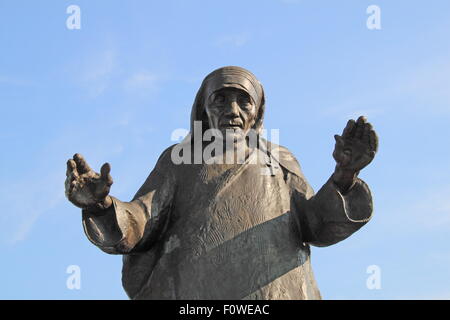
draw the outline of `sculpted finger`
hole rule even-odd
[[[356,123],[355,120],[351,119],[347,122],[347,124],[343,131],[342,136],[342,137],[347,138],[351,137],[353,136]]]
[[[357,119],[355,133],[354,137],[358,139],[359,139],[363,136],[365,124],[366,122],[366,118],[363,116],[361,116]]]
[[[102,167],[101,168],[101,179],[109,186],[111,186],[113,184],[113,180],[110,174],[110,172],[111,168],[109,163],[104,163]]]
[[[87,163],[82,155],[78,153],[76,153],[73,158],[75,161],[80,175],[88,172],[92,170]]]
[[[335,151],[338,152],[342,152],[343,148],[344,150],[345,143],[344,139],[340,136],[338,135],[334,135],[335,141]]]
[[[370,144],[372,151],[377,152],[378,150],[378,137],[375,131],[372,129],[369,134],[370,142]]]
[[[372,129],[372,125],[370,123],[366,123],[364,127],[364,131],[362,137],[363,142],[364,142],[370,146],[370,133]]]
[[[74,160],[73,159],[69,159],[67,162],[67,168],[66,175],[67,177],[71,177],[72,179],[77,178],[78,178],[78,175],[77,166]]]
[[[333,152],[333,157],[337,162],[341,162],[343,161],[343,157],[344,141],[342,137],[338,135],[334,135],[335,141],[336,141],[335,148]]]
[[[337,145],[338,144],[340,146],[344,144],[344,141],[342,137],[338,135],[334,135],[334,137]]]
[[[361,115],[362,116],[358,117],[357,122],[363,123],[367,123],[367,118],[365,116]]]

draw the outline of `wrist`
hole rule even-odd
[[[112,203],[112,199],[108,194],[104,199],[89,207],[85,208],[87,211],[96,212],[101,212],[111,207],[113,202]]]
[[[343,168],[338,165],[336,165],[335,170],[332,177],[334,183],[339,187],[340,191],[345,192],[349,190],[353,186],[356,181],[358,173],[358,172],[351,169],[349,169]]]
[[[103,201],[102,200],[101,205],[104,210],[110,208],[108,207],[112,207],[111,206],[113,202],[112,203],[112,199],[108,194]]]

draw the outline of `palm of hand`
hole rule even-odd
[[[101,169],[101,174],[94,172],[89,166],[81,155],[75,154],[73,158],[68,160],[67,165],[67,169],[65,185],[65,190],[66,196],[75,206],[82,208],[87,208],[92,207],[103,201],[109,193],[113,181],[109,173],[110,171],[110,165],[106,162]]]
[[[367,122],[365,118],[361,116],[356,122],[353,119],[348,121],[347,125],[343,131],[342,136],[335,135],[336,144],[334,149],[333,156],[340,168],[350,171],[358,172],[366,166],[373,160],[378,148],[378,138],[370,123]]]

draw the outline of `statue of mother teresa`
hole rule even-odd
[[[104,252],[123,255],[122,283],[130,299],[321,299],[310,263],[310,246],[329,246],[347,238],[370,220],[373,209],[371,193],[366,183],[358,178],[359,171],[373,161],[378,145],[378,138],[370,123],[363,117],[348,122],[341,135],[335,135],[336,142],[333,156],[336,161],[335,171],[317,193],[313,191],[304,176],[297,161],[288,149],[266,140],[262,133],[265,99],[262,85],[250,71],[232,66],[218,69],[209,74],[202,83],[194,102],[191,115],[191,132],[182,142],[169,147],[160,156],[155,167],[131,201],[125,202],[109,195],[112,182],[109,163],[104,164],[99,173],[94,172],[79,153],[67,162],[66,196],[73,204],[82,209],[82,222],[87,238]]]

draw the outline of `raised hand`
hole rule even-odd
[[[378,148],[378,138],[371,124],[367,122],[366,117],[360,116],[357,121],[349,120],[341,136],[337,135],[334,136],[336,141],[333,156],[337,163],[334,175],[334,181],[345,189],[349,187],[358,173],[373,160]]]
[[[65,192],[66,196],[74,205],[83,209],[99,210],[108,208],[112,202],[108,195],[113,181],[110,172],[110,166],[107,162],[101,168],[101,173],[99,174],[93,171],[82,156],[76,153],[73,158],[67,161],[67,168],[65,186]]]

